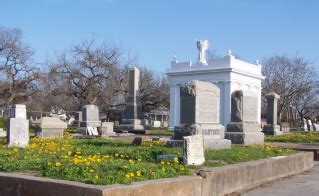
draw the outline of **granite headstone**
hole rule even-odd
[[[258,97],[256,93],[245,91],[237,90],[232,93],[231,98],[231,122],[227,126],[227,130],[225,133],[225,138],[231,140],[235,144],[262,144],[264,141],[264,134],[260,132],[260,126],[257,121],[258,115],[257,117],[258,111],[257,113],[258,107]]]
[[[266,95],[267,103],[267,126],[266,124],[263,128],[263,133],[265,133],[267,135],[279,135],[283,134],[283,133],[280,128],[280,127],[277,123],[277,103],[280,98],[281,97],[277,94],[273,92],[270,93]]]

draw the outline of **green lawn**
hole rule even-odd
[[[63,139],[41,139],[33,138],[27,148],[8,148],[5,144],[4,137],[0,142],[0,171],[7,172],[13,172],[17,171],[39,176],[76,181],[93,184],[114,184],[118,183],[125,184],[129,184],[135,181],[139,181],[171,177],[183,175],[191,175],[194,173],[193,169],[197,169],[201,167],[184,166],[180,157],[173,160],[163,160],[159,163],[156,159],[157,155],[168,154],[174,154],[182,157],[183,148],[170,148],[165,146],[159,141],[146,141],[140,146],[133,146],[128,142],[109,140],[111,139],[84,139],[80,140],[67,137]],[[273,147],[263,146],[238,147],[222,150],[205,150],[206,161],[205,166],[218,166],[258,159],[286,154],[296,152],[291,150],[285,150]]]
[[[297,153],[296,152],[295,150],[287,149],[283,149],[276,147],[268,145],[252,145],[250,146],[236,146],[229,149],[217,150],[207,150],[205,151],[205,155],[206,161],[204,165],[207,166],[212,166],[212,167],[243,162],[271,157],[279,156],[293,153]]]
[[[289,132],[291,133],[283,134],[284,135],[267,136],[265,137],[265,141],[270,142],[276,142],[295,143],[319,143],[319,132]]]
[[[147,131],[148,134],[151,135],[158,135],[169,136],[173,136],[174,134],[174,132],[172,131],[168,131],[167,128],[157,129],[153,128],[153,129]]]

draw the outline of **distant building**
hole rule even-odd
[[[159,121],[161,122],[161,126],[163,127],[167,127],[168,126],[169,116],[169,109],[168,109],[165,107],[159,107],[155,109],[150,111],[148,114],[148,118],[150,122],[151,126],[152,125],[154,121]]]

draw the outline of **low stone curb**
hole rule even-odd
[[[206,168],[198,172],[198,176],[185,176],[140,182],[133,183],[132,185],[116,185],[98,186],[75,182],[38,177],[29,176],[17,174],[4,173],[0,173],[0,195],[10,195],[14,196],[18,195],[47,196],[53,196],[57,195],[62,196],[115,196],[126,195],[133,196],[137,195],[166,196],[196,196],[221,195],[260,185],[266,182],[302,172],[313,167],[313,152],[301,152],[295,154],[258,160],[242,163],[213,168]]]

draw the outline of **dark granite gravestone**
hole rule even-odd
[[[266,95],[267,103],[267,126],[266,124],[263,128],[263,132],[267,135],[279,135],[284,133],[280,130],[280,126],[277,123],[277,103],[280,98],[281,97],[277,94],[273,92],[270,93]]]

